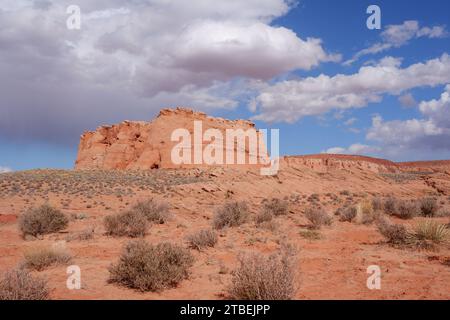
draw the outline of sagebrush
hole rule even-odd
[[[248,206],[246,202],[227,202],[222,206],[218,208],[214,215],[213,220],[213,227],[216,229],[221,229],[225,227],[231,227],[238,226],[244,223],[248,220],[249,215]]]
[[[34,270],[41,271],[50,266],[55,265],[61,264],[65,264],[70,262],[72,258],[71,254],[65,249],[49,247],[37,247],[39,248],[30,249],[25,252],[24,256],[23,267]]]
[[[142,240],[136,240],[127,244],[117,263],[112,265],[109,269],[110,275],[109,281],[113,283],[117,283],[143,292],[148,291],[159,291],[168,288],[174,287],[180,282],[188,277],[189,269],[193,265],[194,258],[188,250],[180,246],[169,243],[161,243],[156,245],[150,244]]]
[[[68,226],[69,220],[67,216],[59,210],[47,204],[41,206],[36,208],[32,208],[24,212],[20,217],[18,222],[20,230],[24,236],[29,235],[35,236],[47,234],[57,232],[64,229]]]
[[[279,216],[288,214],[288,205],[289,205],[288,201],[276,198],[273,198],[269,200],[265,200],[262,204],[262,212],[269,213],[273,215],[274,216]]]
[[[107,235],[115,236],[119,237],[122,236],[126,236],[134,238],[139,237],[145,236],[148,226],[148,220],[145,215],[140,212],[136,211],[128,211],[104,217],[104,225]]]
[[[310,222],[311,224],[311,228],[315,229],[319,229],[324,225],[331,225],[332,221],[332,219],[324,209],[310,208],[309,207],[306,211],[305,216]]]
[[[34,277],[26,270],[22,268],[18,268],[6,272],[0,279],[0,300],[45,300],[49,299],[49,291],[46,281],[38,277]]]
[[[204,229],[206,230],[201,230],[192,234],[190,234],[187,238],[190,247],[194,249],[200,250],[207,247],[213,247],[217,244],[218,240],[218,236],[216,232],[214,230],[208,229]]]
[[[242,255],[239,258],[239,265],[232,275],[232,283],[228,291],[230,298],[238,300],[289,300],[293,298],[295,293],[295,288],[294,284],[295,276],[295,269],[293,257],[287,253],[277,254],[273,254],[269,256],[265,256],[261,254],[251,253],[252,254]]]
[[[137,212],[143,214],[147,219],[150,222],[161,224],[166,223],[170,216],[169,209],[169,205],[165,202],[158,201],[152,198],[147,200],[139,202],[132,207],[131,211]]]

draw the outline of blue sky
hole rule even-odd
[[[99,1],[77,1],[82,13],[81,30],[67,30],[65,23],[68,1],[7,1],[0,3],[0,74],[2,86],[0,90],[0,170],[20,170],[36,168],[72,168],[76,157],[79,136],[86,130],[94,130],[98,125],[126,120],[149,120],[162,108],[178,105],[190,106],[216,116],[231,118],[254,118],[258,128],[280,128],[281,154],[342,153],[362,154],[396,160],[450,159],[450,45],[449,22],[450,2],[443,0],[416,1],[304,0],[231,1],[217,5],[199,0],[186,7],[180,2],[162,6],[160,1],[142,0],[130,3],[123,0]],[[367,6],[377,4],[381,10],[381,31],[366,28]],[[366,48],[367,54],[357,54]]]

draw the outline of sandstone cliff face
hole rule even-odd
[[[225,136],[225,129],[254,129],[254,125],[251,121],[241,120],[232,121],[219,118],[208,117],[203,113],[184,108],[162,109],[157,118],[150,122],[125,121],[116,125],[99,127],[96,131],[84,133],[81,137],[78,151],[78,155],[75,165],[75,169],[132,169],[174,168],[199,166],[203,164],[174,164],[171,157],[172,148],[180,142],[171,140],[172,131],[181,128],[187,129],[192,135],[191,146],[193,151],[195,142],[200,140],[194,140],[194,121],[201,121],[203,133],[209,129],[217,129]],[[244,154],[247,164],[250,155],[256,155],[247,148],[237,151],[235,146],[234,152]],[[225,160],[226,142],[218,141],[224,145],[224,164]],[[211,142],[203,142],[201,138],[202,149]],[[195,163],[192,156],[192,163]]]
[[[323,173],[335,170],[358,171],[365,171],[377,173],[394,172],[398,172],[399,168],[396,163],[386,160],[362,156],[331,154],[316,154],[318,155],[298,156],[288,156],[283,159],[282,165],[291,166],[303,166],[313,170],[314,171]]]

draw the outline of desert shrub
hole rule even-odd
[[[381,234],[386,238],[387,242],[393,245],[403,245],[407,243],[409,238],[409,234],[405,226],[400,224],[396,224],[392,223],[385,219],[383,219],[378,222],[378,229]]]
[[[30,235],[34,236],[51,233],[59,231],[67,227],[69,220],[60,210],[54,208],[47,204],[45,204],[39,207],[30,209],[22,214],[19,219],[19,228],[24,236],[26,235]]]
[[[168,204],[164,202],[160,202],[152,198],[151,199],[144,201],[139,202],[133,206],[131,210],[143,214],[147,218],[149,222],[152,222],[162,224],[168,220],[169,216],[169,208]]]
[[[354,206],[351,206],[347,207],[343,207],[337,210],[337,215],[339,215],[339,221],[346,222],[351,222],[356,218],[358,211],[356,207]]]
[[[374,211],[382,211],[384,208],[384,204],[383,200],[379,197],[374,197],[376,198],[373,198],[371,203]]]
[[[213,247],[217,244],[218,240],[218,236],[216,232],[213,230],[208,229],[204,230],[201,230],[192,234],[187,237],[188,242],[190,247],[194,249],[201,250],[202,248],[209,247]]]
[[[436,216],[436,214],[439,208],[436,200],[432,198],[425,198],[420,200],[420,207],[421,215],[428,217],[432,217]]]
[[[293,257],[286,253],[267,256],[255,253],[239,256],[239,266],[232,274],[232,283],[228,291],[230,298],[238,300],[289,300],[293,298],[295,292],[294,281],[295,275]]]
[[[169,243],[161,243],[157,245],[150,244],[142,240],[138,240],[127,244],[118,262],[109,268],[110,275],[109,282],[116,283],[145,292],[146,291],[159,291],[167,288],[174,287],[180,282],[188,277],[188,272],[193,263],[193,257],[188,250],[176,245]]]
[[[310,221],[312,229],[320,229],[321,226],[326,225],[331,225],[332,221],[332,218],[328,215],[326,211],[322,209],[310,208],[308,209],[307,209],[305,214],[306,218]]]
[[[414,229],[412,235],[412,239],[416,246],[423,248],[432,248],[443,243],[447,243],[449,239],[450,233],[446,225],[430,220],[426,220],[418,223]]]
[[[396,206],[396,210],[392,215],[402,219],[411,219],[419,214],[419,207],[415,201],[398,201],[397,205]]]
[[[264,210],[263,210],[255,216],[255,221],[258,225],[264,223],[264,222],[268,222],[272,220],[273,219],[273,215],[270,211]]]
[[[70,262],[72,258],[70,254],[67,250],[59,248],[37,248],[31,249],[24,254],[23,267],[34,270],[41,271],[48,267],[53,265],[64,264]]]
[[[304,238],[310,240],[320,240],[322,237],[318,230],[303,230],[298,234]]]
[[[32,276],[26,269],[18,268],[6,272],[0,280],[0,300],[45,300],[49,299],[49,290],[45,280]]]
[[[397,199],[393,197],[389,197],[384,201],[384,205],[383,208],[386,214],[392,215],[396,214],[397,210],[398,203],[399,203],[398,199]]]
[[[145,236],[148,224],[147,218],[141,212],[137,211],[128,211],[104,217],[104,225],[107,235],[116,236],[141,237]]]
[[[213,227],[216,229],[221,229],[225,227],[229,227],[238,226],[246,222],[248,218],[249,214],[248,209],[246,202],[226,202],[223,206],[219,208],[214,215],[213,220]]]
[[[266,212],[270,213],[274,216],[277,216],[284,215],[288,214],[288,201],[275,198],[263,202],[262,212]]]

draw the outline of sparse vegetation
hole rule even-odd
[[[262,211],[256,215],[255,220],[256,224],[260,225],[261,224],[267,222],[272,221],[273,217],[272,213],[270,211],[264,210]]]
[[[143,214],[147,219],[150,222],[162,224],[166,222],[169,216],[169,208],[168,204],[164,202],[160,202],[152,198],[151,199],[144,201],[139,202],[132,207],[131,211],[137,212]]]
[[[425,198],[420,200],[420,206],[421,214],[426,217],[435,217],[438,211],[439,207],[437,202],[436,199],[430,198]]]
[[[374,199],[373,197],[371,204],[374,211],[382,211],[384,208],[384,204],[383,200],[379,197],[375,197]]]
[[[110,275],[109,282],[116,283],[142,291],[159,291],[167,288],[174,287],[180,282],[188,277],[188,271],[193,263],[193,257],[189,251],[177,245],[169,243],[161,243],[157,245],[153,245],[141,240],[137,240],[127,244],[118,262],[109,268]]]
[[[395,215],[397,211],[398,200],[397,199],[393,197],[388,197],[384,202],[384,212],[389,215]]]
[[[273,199],[267,200],[263,202],[262,207],[262,212],[269,213],[273,215],[274,216],[279,216],[288,214],[288,208],[289,204],[288,201],[280,199],[274,198]]]
[[[24,254],[24,259],[23,266],[28,269],[34,270],[41,271],[53,265],[65,264],[70,262],[72,258],[70,254],[67,250],[63,249],[55,248],[46,248],[43,247],[31,249]]]
[[[433,249],[440,244],[447,243],[449,239],[450,233],[446,226],[435,221],[431,220],[426,220],[418,223],[414,229],[412,235],[412,239],[417,247],[425,249]]]
[[[380,219],[377,226],[379,231],[386,239],[389,244],[396,245],[403,245],[407,244],[409,237],[408,231],[407,231],[406,227],[400,224],[395,224],[390,222],[386,219]]]
[[[322,239],[322,237],[320,233],[316,230],[302,230],[298,233],[304,238],[310,240],[318,240]]]
[[[399,217],[397,218],[406,219],[411,219],[419,215],[419,207],[416,201],[408,201],[404,200],[402,201],[398,201],[396,205],[396,209],[395,211],[392,215]]]
[[[163,188],[174,186],[207,181],[208,177],[202,173],[193,177],[187,172],[176,170],[127,170],[123,171],[119,170],[97,170],[81,171],[75,170],[71,171],[61,170],[34,170],[32,171],[23,171],[0,175],[0,197],[7,197],[19,195],[23,195],[27,197],[40,197],[45,198],[51,193],[58,195],[68,195],[78,197],[94,197],[103,195],[110,196],[129,196],[133,194],[133,189],[148,190],[159,194]],[[67,205],[71,204],[69,198],[67,202]]]
[[[366,224],[366,225],[371,224],[377,220],[379,219],[380,215],[379,211],[375,209],[374,202],[373,200],[371,201],[365,200],[367,201],[363,201],[360,205],[361,211],[361,223]],[[382,205],[380,205],[379,208],[382,208]],[[378,206],[378,204],[375,204],[376,205]]]
[[[218,236],[216,232],[214,230],[206,229],[205,230],[201,230],[192,234],[187,237],[188,242],[190,247],[197,250],[200,250],[207,247],[213,247],[217,244],[218,240]]]
[[[324,209],[308,208],[305,214],[306,218],[310,221],[312,230],[313,229],[319,229],[324,225],[331,225],[332,221],[332,219]]]
[[[142,212],[138,211],[128,211],[104,217],[104,225],[107,235],[116,236],[126,236],[134,238],[139,237],[145,236],[147,230],[148,222],[147,218]]]
[[[45,300],[49,299],[49,290],[45,280],[32,276],[26,269],[18,268],[6,272],[0,280],[0,300]]]
[[[277,254],[266,256],[255,253],[239,256],[239,267],[233,272],[232,279],[232,284],[228,291],[231,298],[238,300],[291,300],[294,296],[295,290],[294,283],[295,273],[293,256],[287,253]]]
[[[19,219],[19,228],[24,236],[29,235],[35,236],[52,233],[65,229],[67,227],[69,220],[60,210],[54,208],[47,204],[45,204],[39,207],[30,209],[22,214]]]
[[[346,207],[343,207],[338,209],[336,213],[339,217],[339,221],[344,222],[352,222],[357,216],[358,211],[356,207],[354,206],[350,206]]]
[[[221,229],[225,227],[231,227],[238,226],[246,222],[249,216],[248,207],[246,202],[228,202],[218,209],[214,215],[213,220],[213,227],[216,229]]]

